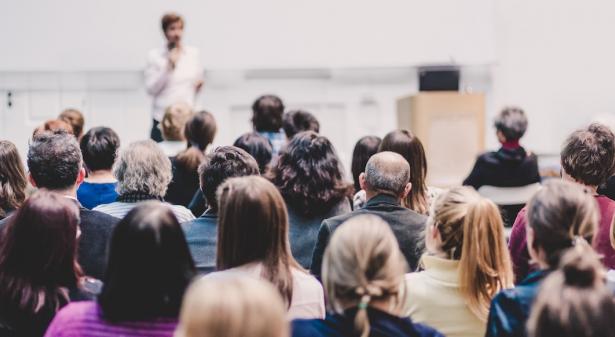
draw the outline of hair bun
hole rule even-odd
[[[565,254],[560,264],[560,268],[564,276],[564,283],[569,286],[585,288],[593,287],[599,277],[601,265],[595,253],[582,249],[572,249]]]

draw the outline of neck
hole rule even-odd
[[[511,141],[505,141],[501,143],[503,148],[506,149],[516,149],[520,147],[520,145],[519,140],[513,140]]]
[[[373,198],[379,195],[387,195],[396,198],[398,202],[401,202],[401,198],[397,197],[390,193],[385,193],[376,191],[372,191],[368,189],[365,190],[366,194],[366,200],[368,201]]]
[[[96,171],[92,171],[90,172],[86,181],[91,182],[115,182],[116,180],[111,171],[112,170],[98,170]]]
[[[52,192],[65,196],[73,198],[77,198],[76,191],[77,190],[76,187],[74,187],[72,188],[60,190],[52,190]]]

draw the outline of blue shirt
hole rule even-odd
[[[501,291],[494,298],[491,303],[487,326],[486,337],[523,337],[527,335],[526,324],[534,300],[538,293],[541,282],[550,272],[543,269],[532,273],[514,288]]]
[[[272,146],[272,156],[274,157],[278,156],[279,153],[282,147],[286,144],[287,140],[286,135],[282,129],[279,130],[281,131],[275,132],[257,132],[261,135],[267,138],[270,142]]]
[[[77,199],[86,209],[92,209],[98,205],[111,203],[116,201],[118,194],[116,191],[117,183],[92,183],[84,181],[79,187],[77,191]]]

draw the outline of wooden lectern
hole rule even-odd
[[[485,111],[485,99],[484,94],[467,94],[456,92],[422,92],[415,95],[398,99],[397,104],[398,127],[402,129],[408,129],[421,140],[425,148],[428,165],[428,184],[432,186],[447,187],[461,184],[464,178],[470,173],[477,155],[484,151]]]

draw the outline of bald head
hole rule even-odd
[[[406,189],[409,191],[410,167],[407,161],[400,155],[393,152],[385,151],[373,155],[369,160],[366,166],[364,174],[364,188],[368,192],[393,194],[402,197]]]

